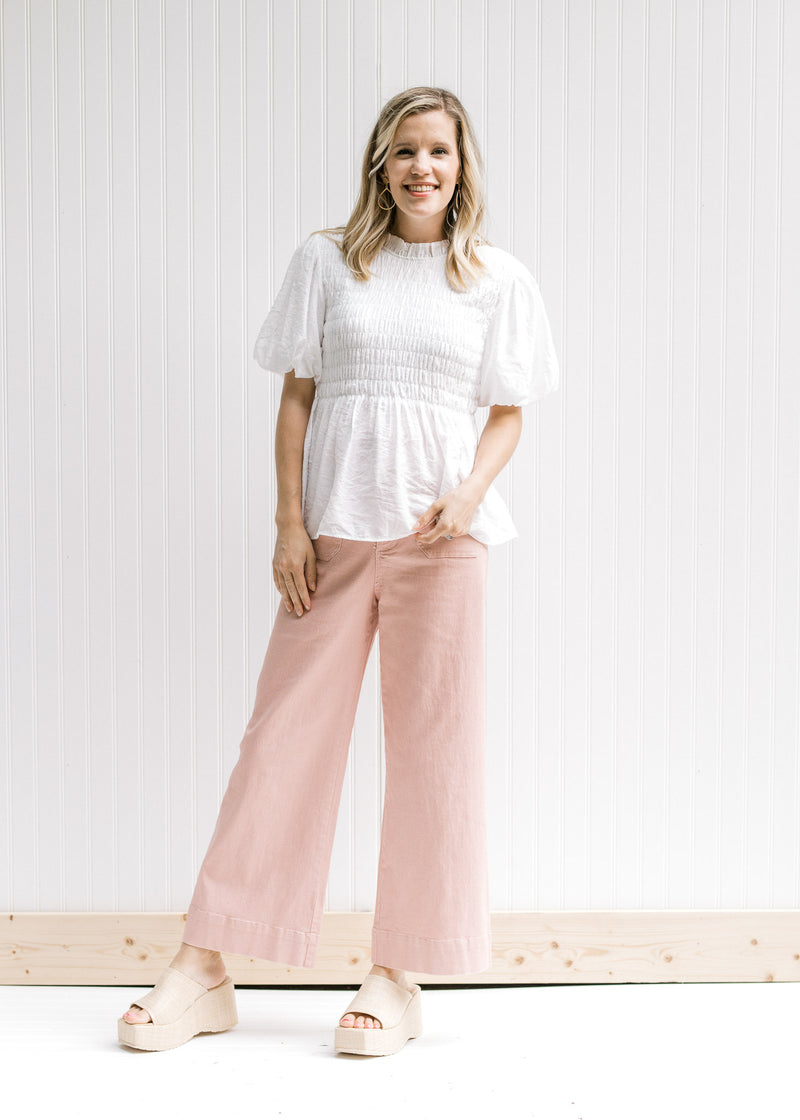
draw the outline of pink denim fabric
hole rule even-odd
[[[423,545],[413,534],[388,541],[362,541],[323,535],[314,540],[318,585],[301,617],[280,603],[257,686],[256,698],[187,913],[183,940],[189,944],[304,967],[313,968],[350,740],[367,659],[378,629],[385,754],[384,808],[371,951],[373,964],[438,975],[469,974],[489,970],[491,959],[485,765],[485,598],[488,546],[468,534]]]

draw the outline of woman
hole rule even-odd
[[[375,632],[379,640],[386,774],[371,970],[335,1030],[335,1048],[354,1053],[391,1054],[421,1032],[420,987],[406,980],[405,969],[448,976],[491,968],[485,790],[484,615],[488,547],[518,535],[493,481],[516,448],[521,429],[520,407],[557,388],[559,373],[549,325],[536,282],[522,263],[481,236],[484,202],[482,163],[468,115],[450,91],[418,86],[393,97],[380,113],[364,154],[360,197],[346,226],[314,232],[298,247],[256,342],[254,356],[262,367],[285,378],[276,431],[278,494],[273,578],[282,598],[259,679],[254,707],[187,913],[184,943],[155,986],[119,1020],[121,1041],[146,1050],[178,1045],[202,1030],[223,1030],[237,1023],[232,980],[226,976],[221,950],[311,968],[315,962],[334,831],[358,696]],[[475,411],[491,407],[479,440]]]

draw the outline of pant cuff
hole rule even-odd
[[[371,961],[385,967],[439,975],[472,974],[489,970],[492,966],[492,943],[490,934],[445,940],[430,939],[390,930],[372,928]]]
[[[190,906],[181,939],[188,944],[244,956],[301,967],[314,967],[319,935],[210,912]]]

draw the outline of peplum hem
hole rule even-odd
[[[416,520],[434,501],[466,479],[473,469],[479,436],[474,415],[442,406],[387,393],[374,396],[342,395],[315,399],[304,451],[303,520],[310,538],[325,534],[359,540],[393,540],[413,532]],[[519,533],[499,491],[492,483],[475,513],[468,533],[489,546],[515,539]],[[382,495],[376,508],[374,494]]]

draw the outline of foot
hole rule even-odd
[[[348,1013],[341,1018],[339,1025],[344,1027],[367,1028],[381,1029],[383,1024],[378,1019],[368,1015]],[[413,993],[416,985],[407,981],[404,970],[396,970],[374,965],[370,971],[370,975],[375,974],[383,976],[397,983],[408,991]]]
[[[227,974],[224,962],[218,951],[189,946],[184,943],[171,962],[171,966],[186,974],[208,989],[219,986],[225,979]],[[145,1023],[151,1020],[150,1012],[131,1003],[130,1009],[121,1016],[125,1021],[131,1023]]]

